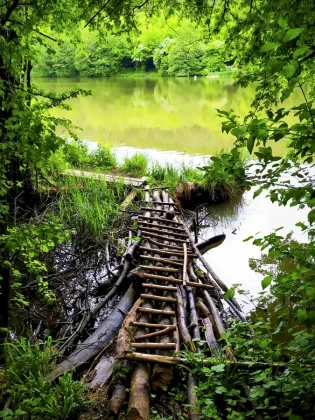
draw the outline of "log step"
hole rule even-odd
[[[149,313],[155,315],[164,315],[175,316],[176,314],[176,312],[175,311],[171,311],[156,309],[147,308],[139,307],[138,309],[137,307],[137,312],[144,313]]]
[[[147,283],[142,283],[142,287],[145,288],[150,288],[158,290],[162,290],[172,292],[177,292],[177,288],[172,286],[159,285]]]
[[[151,248],[142,246],[138,247],[142,250],[151,252],[152,253],[174,256],[178,256],[183,257],[184,255],[184,253],[183,252],[171,251],[162,250],[157,248]],[[188,257],[193,258],[197,257],[197,255],[196,254],[188,253]],[[162,243],[161,246],[163,245]]]
[[[139,229],[144,232],[147,233],[147,232],[160,233],[171,236],[176,237],[189,239],[187,235],[187,234],[178,233],[160,229],[157,229],[153,227],[144,227]]]
[[[140,258],[165,264],[173,265],[182,267],[183,265],[183,261],[181,262],[175,260],[165,259],[157,257],[155,257],[148,255],[140,255]]]
[[[133,321],[135,322],[131,322],[132,327],[133,326],[142,327],[158,329],[165,329],[167,325],[163,324],[147,323],[143,322],[139,322]],[[173,327],[177,328],[176,327],[175,324]]]
[[[150,222],[139,221],[138,223],[141,230],[141,227],[146,228],[146,227],[157,228],[166,229],[170,229],[173,231],[179,232],[183,232],[183,228],[173,227],[175,226],[170,226],[162,224],[154,224]]]
[[[158,331],[150,333],[135,337],[135,338],[137,341],[146,340],[150,338],[160,336],[169,334],[171,332],[176,330],[176,326],[174,325],[171,325],[167,326],[165,327],[167,328],[161,329]]]
[[[123,358],[134,361],[143,362],[156,363],[160,364],[175,365],[182,362],[182,363],[186,361],[185,359],[177,357],[166,356],[158,355],[154,355],[143,353],[133,352],[129,352],[124,355]]]
[[[139,296],[143,299],[158,301],[168,302],[172,302],[176,303],[178,299],[170,297],[158,296],[147,294],[142,294]]]
[[[175,268],[165,267],[153,266],[141,265],[138,267],[145,269],[145,270],[154,271],[161,271],[174,273],[178,273],[179,271],[179,270]]]
[[[145,211],[160,212],[165,213],[169,210],[161,209],[157,209],[153,207],[141,207],[141,209],[139,210]],[[178,210],[175,210],[175,213],[179,213]],[[157,203],[155,204],[159,204],[161,203]]]
[[[152,233],[148,231],[142,230],[141,233],[141,237],[144,239],[149,239],[150,237],[159,238],[159,239],[171,242],[178,243],[187,243],[188,245],[188,237],[185,241],[184,239],[171,238],[167,236],[161,235],[156,233]],[[142,234],[148,235],[150,236],[145,236]]]
[[[150,349],[164,349],[171,350],[171,349],[175,350],[176,348],[176,344],[174,343],[131,343],[131,347],[135,348]]]
[[[159,221],[163,223],[168,223],[179,226],[183,226],[184,225],[180,222],[178,222],[164,218],[160,217],[156,217],[140,215],[138,217],[142,219],[152,220],[157,221]],[[150,211],[154,210],[150,208]]]
[[[152,274],[140,272],[135,272],[134,274],[141,278],[145,278],[158,280],[170,282],[170,283],[183,284],[183,280],[181,279],[176,279],[172,277],[163,276]],[[186,286],[198,287],[206,289],[212,289],[215,287],[214,286],[201,283],[186,281]]]

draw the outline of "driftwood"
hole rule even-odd
[[[88,388],[91,390],[95,390],[96,388],[100,388],[104,386],[104,384],[108,381],[111,376],[113,372],[114,366],[114,356],[110,355],[104,355],[97,364],[95,368],[94,369],[95,375],[92,380],[88,383]]]
[[[132,284],[131,285],[116,307],[111,313],[87,339],[73,352],[71,353],[69,357],[59,364],[49,376],[48,374],[48,380],[53,380],[65,372],[81,365],[87,362],[102,350],[102,348],[114,338],[118,332],[125,316],[131,308],[136,298],[136,292]]]
[[[223,243],[226,238],[226,236],[225,234],[221,234],[208,239],[200,243],[196,244],[196,246],[200,252],[202,254],[203,254],[209,250],[218,246]]]

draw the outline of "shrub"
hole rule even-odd
[[[108,170],[111,169],[116,168],[117,164],[116,156],[110,148],[105,146],[99,145],[96,151],[92,152],[90,155],[90,166],[94,168],[104,169]]]

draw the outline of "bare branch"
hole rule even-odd
[[[85,28],[94,20],[96,16],[102,12],[102,10],[104,10],[111,0],[107,0],[105,4],[95,13],[85,25],[84,28]]]

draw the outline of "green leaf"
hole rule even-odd
[[[224,299],[227,300],[233,298],[235,295],[235,291],[234,287],[232,287],[228,289],[224,295]]]
[[[224,372],[225,368],[225,365],[224,364],[221,364],[217,365],[213,366],[212,365],[211,370],[218,373],[220,372]]]
[[[261,187],[259,188],[254,192],[253,197],[254,198],[255,198],[261,194],[264,189]]]
[[[255,143],[255,139],[252,137],[250,137],[247,141],[247,148],[250,154],[251,154]]]
[[[303,31],[303,29],[301,28],[292,28],[294,29],[289,29],[286,33],[286,34],[283,39],[283,42],[289,42],[289,41],[294,39],[298,37]]]
[[[301,46],[303,47],[300,47],[294,52],[293,57],[295,59],[301,56],[302,55],[304,55],[309,49],[309,47],[305,45]]]
[[[308,220],[311,225],[315,220],[315,209],[311,210],[308,214]]]
[[[292,77],[295,73],[297,69],[298,65],[298,63],[294,61],[291,61],[285,65],[282,69],[281,73],[286,77],[288,78]]]
[[[279,26],[284,29],[287,29],[288,28],[288,24],[286,20],[281,17],[280,17],[278,21]]]
[[[297,315],[298,320],[303,323],[307,320],[308,316],[306,308],[299,308],[296,313]]]
[[[272,280],[272,276],[268,276],[264,278],[261,283],[262,284],[262,288],[265,289],[269,286]]]
[[[277,48],[282,45],[281,44],[277,42],[269,42],[265,43],[261,48],[260,51],[262,52],[266,52],[277,49]]]

